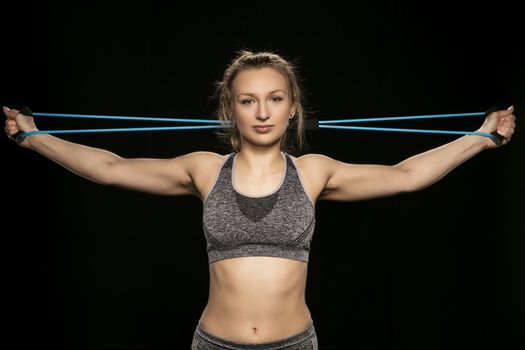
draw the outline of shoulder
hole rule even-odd
[[[291,155],[290,156],[293,160],[302,170],[307,172],[317,170],[315,171],[324,170],[329,171],[338,161],[328,156],[322,154],[314,153],[308,153],[310,154],[305,154],[299,157],[295,157]]]
[[[188,170],[201,172],[205,169],[215,168],[224,162],[230,154],[223,155],[214,152],[208,151],[196,151],[194,152],[188,153],[181,156],[183,158]]]
[[[226,160],[230,154],[222,155],[218,153],[207,151],[196,151],[194,152],[188,153],[181,156],[184,160],[186,170],[195,190],[194,194],[199,196],[203,200],[213,185],[213,181],[220,167]]]
[[[313,203],[320,199],[323,199],[324,192],[334,172],[334,170],[338,161],[332,158],[322,154],[310,153],[311,154],[306,154],[299,157],[290,156],[294,162],[303,182],[303,185],[311,198]]]
[[[184,155],[183,156],[190,160],[195,161],[215,161],[224,159],[230,154],[223,155],[214,152],[208,151],[193,151],[195,152],[188,153]]]

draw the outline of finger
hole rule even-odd
[[[8,117],[9,119],[11,112],[9,111],[11,111],[8,107],[4,107],[3,110],[3,111],[7,118]]]
[[[4,109],[4,111],[7,117],[14,120],[16,116],[20,113],[19,110],[15,109],[11,109],[7,108],[8,109]]]
[[[502,123],[498,123],[498,125],[497,129],[504,128],[513,128],[513,124],[515,123],[511,122],[504,122]]]
[[[7,126],[6,128],[8,132],[13,134],[17,132],[18,130],[19,129],[15,126]]]
[[[491,113],[490,114],[490,115],[494,115],[499,118],[502,118],[513,114],[514,110],[514,107],[512,106],[507,109],[496,110]]]
[[[500,119],[500,121],[505,121],[514,122],[516,118],[515,117],[514,115],[507,115],[509,116],[505,116]]]
[[[12,130],[8,128],[6,128],[5,131],[8,136],[12,136],[14,134],[13,130]]]
[[[511,128],[513,129],[515,125],[515,123],[513,122],[507,122],[503,123],[499,123],[498,128],[502,127],[507,128]]]
[[[513,133],[511,130],[502,130],[497,132],[500,133],[504,138],[505,139],[508,141],[512,137]]]
[[[502,116],[512,115],[514,111],[514,108],[515,107],[511,106],[507,109],[498,111],[498,113],[501,117]]]
[[[500,126],[512,126],[510,125],[515,124],[515,122],[509,120],[503,119],[501,119],[498,124]]]
[[[503,135],[508,135],[513,133],[513,128],[509,127],[499,127],[498,129],[498,133],[499,133]]]

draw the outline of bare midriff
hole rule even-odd
[[[302,261],[275,257],[257,256],[251,256],[220,260],[209,265],[210,275],[210,286],[208,302],[200,318],[200,326],[210,334],[235,342],[249,343],[253,344],[278,340],[304,331],[310,323],[311,315],[305,301],[305,290],[307,274],[307,263]]]

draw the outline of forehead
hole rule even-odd
[[[251,69],[240,72],[233,81],[232,87],[235,92],[240,93],[249,93],[257,91],[263,92],[281,89],[287,92],[287,82],[283,75],[278,71],[272,68],[266,67],[258,69]]]

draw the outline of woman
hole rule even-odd
[[[210,275],[209,299],[195,330],[192,349],[316,349],[318,345],[312,318],[305,301],[305,290],[309,249],[315,225],[315,203],[319,200],[351,201],[419,190],[434,183],[457,166],[484,149],[498,147],[487,137],[467,135],[442,146],[409,158],[393,166],[347,164],[320,154],[308,154],[296,158],[290,154],[294,141],[299,152],[304,142],[305,111],[302,106],[302,95],[296,70],[292,63],[274,53],[241,51],[226,70],[222,81],[217,84],[219,103],[217,114],[221,120],[233,122],[233,126],[222,135],[231,144],[232,152],[225,155],[209,152],[195,152],[168,159],[126,159],[107,151],[69,142],[47,134],[35,134],[24,139],[19,145],[36,151],[81,176],[98,183],[165,195],[195,195],[203,201],[203,228],[207,243]],[[490,113],[478,131],[489,133],[496,130],[505,138],[501,144],[507,144],[514,133],[515,119],[512,108]],[[10,138],[20,131],[38,130],[32,118],[4,107],[7,118],[5,130]],[[296,128],[288,127],[292,120]]]

